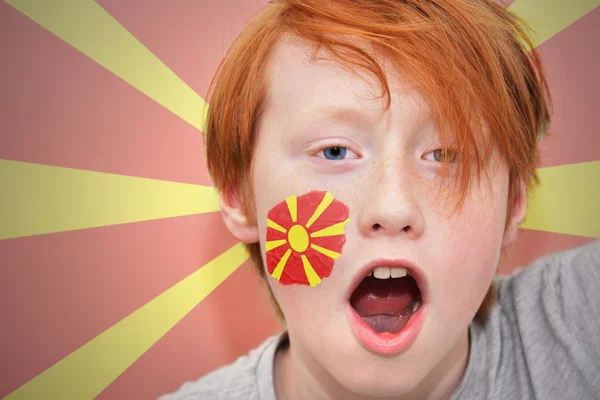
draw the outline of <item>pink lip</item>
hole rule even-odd
[[[428,297],[426,279],[422,271],[411,262],[404,260],[379,259],[369,263],[360,269],[353,281],[346,296],[346,304],[348,313],[348,317],[354,334],[364,347],[374,352],[382,354],[396,354],[408,348],[414,341],[419,332],[426,312],[428,307]],[[356,312],[350,303],[350,298],[353,292],[360,283],[376,266],[397,267],[402,267],[407,268],[415,280],[421,292],[421,299],[422,303],[418,310],[413,314],[405,327],[399,332],[395,334],[387,333],[378,334],[371,329]]]
[[[399,353],[408,348],[414,341],[420,330],[427,308],[426,304],[422,304],[416,312],[412,314],[406,326],[400,332],[393,334],[387,332],[379,334],[372,330],[355,311],[349,303],[347,303],[350,323],[354,334],[364,347],[374,352],[389,355]]]

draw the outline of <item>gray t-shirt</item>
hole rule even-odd
[[[596,241],[580,248],[551,255],[537,261],[520,273],[497,279],[498,294],[497,303],[485,323],[474,321],[470,327],[471,345],[468,365],[464,376],[451,400],[483,399],[600,400],[600,242]],[[213,372],[195,382],[184,384],[177,393],[161,397],[160,400],[262,399],[275,400],[273,380],[273,359],[278,346],[288,345],[287,334],[269,338],[260,346],[230,365]]]

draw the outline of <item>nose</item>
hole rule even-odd
[[[358,221],[360,231],[365,237],[388,236],[403,236],[410,239],[416,239],[422,235],[424,230],[424,220],[422,212],[424,200],[420,195],[421,178],[416,174],[410,172],[407,168],[403,168],[400,162],[391,162],[386,165],[379,165],[374,167],[374,171],[369,180],[371,183],[367,185],[367,192],[363,194],[363,201],[359,212]]]

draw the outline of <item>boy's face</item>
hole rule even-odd
[[[427,105],[418,93],[410,90],[404,82],[387,69],[392,95],[391,107],[384,113],[385,100],[379,97],[381,89],[370,76],[372,85],[333,61],[310,61],[312,45],[297,38],[288,38],[277,45],[272,57],[268,75],[268,101],[258,132],[252,176],[258,225],[255,231],[264,255],[268,211],[291,195],[301,195],[314,190],[326,190],[350,209],[350,222],[345,226],[346,243],[330,277],[315,287],[296,285],[285,286],[269,276],[269,283],[286,318],[295,368],[319,386],[333,390],[348,389],[357,394],[383,395],[420,392],[424,388],[439,391],[461,378],[467,360],[468,348],[468,327],[488,289],[504,242],[509,178],[507,166],[496,155],[490,162],[490,179],[472,183],[464,204],[452,215],[453,201],[444,202],[438,193],[440,164],[438,136]],[[422,288],[421,320],[402,343],[374,343],[363,335],[353,319],[349,296],[365,273],[365,266],[377,260],[390,260],[411,265],[419,271]]]

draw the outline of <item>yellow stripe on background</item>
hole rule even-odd
[[[535,48],[547,40],[600,5],[600,0],[516,0],[508,9],[516,14],[529,24],[533,31],[530,35]],[[593,40],[593,38],[581,38],[582,40],[587,39]]]
[[[583,163],[544,168],[538,170],[541,186],[530,195],[529,202],[529,210],[526,218],[521,228],[589,237],[600,238],[600,161]]]
[[[161,294],[119,322],[43,372],[10,394],[5,400],[54,399],[93,399],[107,387],[170,330],[244,262],[249,257],[242,244],[238,243],[183,280]]]
[[[50,1],[28,0],[6,0],[6,2],[25,15],[72,46],[198,129],[204,130],[208,105],[204,100],[105,10],[93,0],[54,0]]]
[[[27,236],[165,218],[219,211],[218,195],[215,188],[211,187],[111,174],[5,160],[0,161],[0,240]]]

